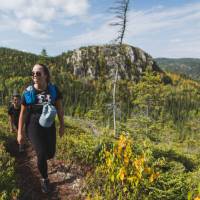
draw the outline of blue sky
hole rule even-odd
[[[114,5],[115,0],[36,0],[0,0],[0,46],[12,48],[34,53],[39,54],[44,47],[47,51],[48,55],[53,56],[58,55],[64,52],[78,48],[82,46],[107,44],[116,37],[117,28],[109,25],[114,19],[114,14],[110,12],[109,8]],[[131,0],[128,16],[128,24],[124,42],[142,49],[154,57],[169,57],[173,58],[188,57],[200,58],[200,0]]]

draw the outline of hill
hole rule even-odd
[[[114,72],[114,68],[117,64],[119,67],[119,78],[124,79],[129,79],[134,80],[138,78],[146,69],[161,72],[161,71],[155,62],[152,57],[142,50],[138,48],[127,45],[123,45],[120,49],[118,45],[106,45],[102,46],[96,46],[82,47],[78,49],[64,53],[61,55],[54,57],[46,57],[29,53],[24,52],[12,49],[4,48],[0,48],[0,61],[1,69],[0,73],[5,73],[9,76],[10,75],[29,75],[29,71],[34,64],[38,62],[43,62],[49,65],[56,65],[57,68],[62,69],[70,73],[78,78],[87,77],[93,79],[97,79],[103,74],[108,78],[112,78]]]
[[[191,78],[196,80],[200,80],[200,59],[194,58],[182,58],[178,59],[164,58],[157,58],[155,59],[158,65],[162,70],[170,72],[174,72],[176,73],[185,75]]]
[[[77,109],[77,104],[81,104],[86,101],[81,98],[89,98],[89,96],[85,97],[84,92],[89,93],[93,96],[87,102],[87,106],[83,109],[87,111],[87,107],[94,103],[96,86],[88,82],[90,81],[97,80],[112,81],[114,76],[115,70],[114,71],[115,66],[119,65],[119,73],[118,78],[122,80],[127,80],[135,82],[139,81],[145,71],[162,72],[152,57],[142,50],[138,48],[127,45],[123,45],[121,49],[116,45],[104,45],[102,46],[96,46],[82,47],[73,51],[69,51],[58,56],[54,57],[42,56],[6,48],[0,48],[0,96],[2,97],[0,103],[3,104],[8,103],[10,97],[14,89],[16,89],[22,92],[25,86],[31,82],[31,70],[35,63],[44,63],[49,66],[52,76],[52,81],[56,83],[64,92],[71,93],[68,97],[64,98],[64,102],[70,107],[74,104]],[[70,109],[70,114],[75,113],[74,108]]]
[[[111,77],[113,72],[113,68],[116,64],[117,58],[120,52],[118,47],[114,45],[105,45],[103,46],[96,46],[82,47],[78,49],[64,53],[58,56],[54,57],[43,57],[43,56],[8,48],[0,48],[0,74],[3,74],[7,76],[13,76],[17,75],[21,76],[29,76],[31,68],[35,63],[40,62],[44,62],[50,65],[56,65],[59,69],[63,69],[78,77],[85,77],[96,78],[102,74],[102,73],[107,74],[107,77]],[[120,66],[122,66],[120,74],[122,78],[135,79],[140,75],[140,72],[144,71],[147,66],[155,71],[159,71],[163,70],[169,72],[173,72],[185,75],[196,80],[200,80],[200,59],[190,58],[170,59],[172,58],[158,58],[154,59],[149,55],[145,52],[138,48],[127,45],[124,45],[123,52],[124,56],[120,56],[121,57]],[[107,66],[103,69],[101,68],[103,65]]]
[[[119,65],[119,79],[125,79],[137,81],[144,71],[149,70],[158,72],[162,72],[161,71],[155,62],[152,57],[142,50],[138,48],[127,45],[123,45],[121,49],[118,45],[105,45],[103,46],[96,46],[82,47],[78,49],[62,55],[57,57],[57,59],[61,59],[65,61],[65,63],[68,67],[73,75],[80,78],[83,77],[87,77],[91,79],[97,79],[101,76],[104,76],[109,79],[114,77],[115,69],[114,71],[115,66]]]

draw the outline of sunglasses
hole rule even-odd
[[[38,72],[32,72],[31,74],[32,76],[36,76],[40,77],[42,75],[41,72],[37,71]]]

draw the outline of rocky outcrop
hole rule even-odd
[[[161,70],[151,56],[142,50],[138,48],[132,46],[126,45],[118,46],[120,45],[106,45],[104,46],[96,46],[82,47],[78,49],[71,52],[69,56],[67,56],[66,61],[67,64],[70,68],[75,76],[79,78],[83,77],[87,77],[93,79],[97,79],[101,76],[105,76],[106,78],[110,78],[114,77],[115,71],[115,67],[118,66],[119,72],[119,79],[127,79],[137,81],[143,73],[143,72],[147,70],[151,70],[161,72]]]

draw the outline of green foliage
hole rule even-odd
[[[190,174],[190,176],[188,176],[187,183],[190,187],[190,191],[188,193],[188,198],[186,199],[191,200],[199,200],[200,198],[200,185],[199,181],[200,175],[200,171],[198,170],[194,173]]]
[[[195,162],[194,158],[193,158],[190,156],[181,154],[172,149],[169,150],[165,149],[164,150],[160,149],[154,149],[153,151],[153,155],[155,158],[164,157],[169,160],[173,160],[177,162],[182,163],[186,171],[192,171],[196,169],[198,164],[199,163]]]
[[[189,186],[186,181],[187,175],[183,173],[179,174],[165,173],[166,174],[161,174],[157,181],[156,182],[156,186],[152,186],[149,190],[149,194],[148,199],[153,200],[163,200],[161,199],[170,200],[185,200],[187,199],[187,195],[189,190]]]
[[[169,59],[171,58],[159,58],[155,59],[158,64],[160,68],[166,71],[173,72],[180,74],[183,74],[183,77],[189,77],[198,80],[200,80],[199,78],[200,72],[199,67],[200,63],[200,59],[190,58],[171,59]]]
[[[3,143],[1,141],[0,144],[0,198],[1,200],[5,200],[16,199],[19,194],[19,189],[17,189],[16,184],[16,180],[14,168],[14,160],[6,151]]]
[[[96,163],[98,159],[98,152],[102,142],[111,140],[112,139],[108,136],[101,135],[100,137],[94,136],[96,135],[91,134],[91,130],[88,129],[88,124],[82,120],[73,120],[70,118],[66,118],[65,121],[65,134],[61,141],[60,139],[57,144],[59,150],[57,155],[59,159],[64,160],[67,162],[72,162],[80,164],[91,165],[91,166],[96,165]]]
[[[41,56],[46,57],[48,56],[47,53],[46,49],[43,48],[41,52]]]
[[[14,157],[13,159],[7,151],[6,152],[6,147],[11,139],[13,139],[13,135],[9,135],[11,134],[7,131],[8,129],[8,118],[5,107],[1,107],[0,110],[0,129],[1,127],[0,134],[0,199],[3,200],[17,199],[18,195],[19,197],[19,192],[20,192],[16,184],[15,162]]]
[[[66,61],[73,52],[68,52],[53,58],[47,56],[44,51],[42,55],[36,55],[4,48],[0,48],[0,104],[5,105],[9,102],[14,89],[22,92],[26,85],[31,83],[30,71],[35,63],[40,62],[48,65],[52,76],[52,82],[56,83],[63,94],[63,102],[65,115],[71,116],[65,118],[66,135],[58,143],[58,158],[66,162],[73,162],[83,165],[89,165],[93,168],[88,180],[88,199],[133,199],[133,194],[136,199],[188,199],[193,199],[199,196],[198,186],[200,176],[198,171],[199,165],[200,114],[199,110],[200,94],[200,84],[185,77],[174,74],[161,74],[152,72],[149,66],[143,66],[149,69],[139,73],[137,65],[140,61],[136,59],[137,63],[132,63],[129,57],[125,59],[127,74],[120,71],[122,79],[118,80],[116,91],[116,115],[118,127],[118,133],[124,131],[128,137],[121,151],[116,154],[116,150],[120,145],[119,141],[111,137],[113,125],[112,102],[112,93],[113,83],[108,77],[108,70],[105,56],[117,56],[102,53],[96,58],[95,51],[101,52],[97,45],[94,52],[90,47],[87,56],[85,52],[81,55],[84,65],[91,60],[96,63],[96,69],[97,73],[93,79],[86,76],[87,66],[83,65],[85,77],[74,77],[74,66]],[[14,182],[14,162],[2,147],[1,164],[9,169],[2,172],[2,185],[9,180],[14,184],[1,193],[5,198],[9,198],[13,191],[17,191]],[[5,142],[12,136],[7,133],[7,117],[5,108],[0,108],[0,126],[3,131],[0,136],[0,143]],[[91,122],[105,127],[95,136]],[[136,161],[141,164],[139,168],[142,172],[139,177],[135,173],[137,172]],[[149,166],[151,169],[149,174],[143,173]],[[143,144],[148,143],[148,148]],[[151,178],[155,179],[151,184]]]
[[[95,148],[97,147],[98,143],[98,138],[97,140],[94,136],[87,134],[85,134],[81,133],[83,134],[68,135],[68,134],[63,137],[62,142],[61,140],[58,144],[59,151],[58,158],[62,160],[73,162],[81,164],[88,164],[92,165],[94,163],[95,155]]]
[[[135,154],[132,147],[132,140],[128,139],[122,134],[119,139],[120,140],[115,141],[108,146],[104,144],[99,154],[99,158],[100,162],[96,168],[94,173],[90,174],[87,185],[87,190],[92,198],[101,193],[100,198],[109,200],[114,199],[139,199],[143,198],[148,195],[143,189],[149,186],[152,186],[154,181],[159,177],[159,173],[155,172],[153,168],[148,166],[149,161],[148,154],[144,151],[140,154]]]

